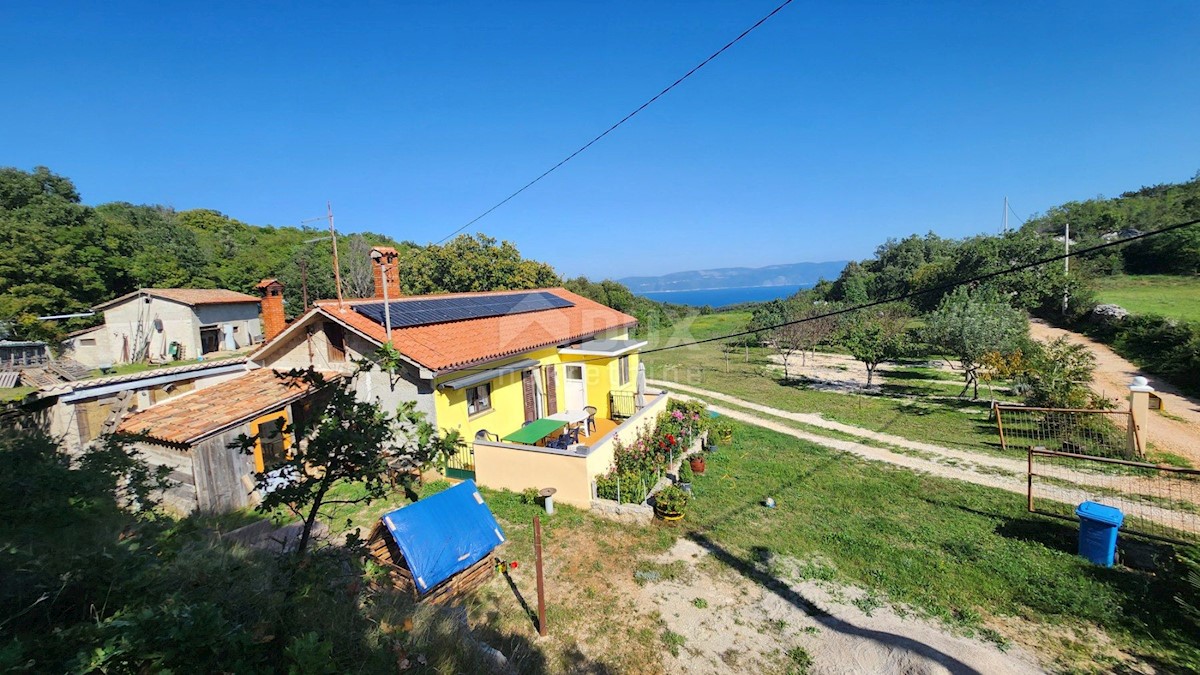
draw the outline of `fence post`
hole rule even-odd
[[[1039,447],[1030,447],[1027,452],[1027,508],[1029,512],[1034,512],[1033,489],[1033,458],[1035,450],[1039,449],[1043,450],[1046,448],[1038,446]]]
[[[617,490],[616,501],[620,504],[622,503],[621,498],[621,491],[620,474],[618,471],[616,478],[616,484]]]
[[[1127,440],[1127,451],[1133,456],[1144,456],[1144,439],[1141,431],[1148,418],[1149,404],[1149,396],[1154,390],[1148,383],[1146,378],[1139,376],[1134,378],[1129,386],[1130,394],[1129,398],[1130,408],[1130,416],[1128,421]]]
[[[1005,438],[1002,420],[1002,413],[1001,408],[998,403],[993,402],[993,407],[996,418],[1002,449],[1002,451],[1007,451],[1006,441]]]

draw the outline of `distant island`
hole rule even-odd
[[[636,294],[742,288],[775,287],[809,287],[817,283],[821,278],[832,280],[839,276],[848,261],[832,261],[828,262],[805,262],[753,268],[741,267],[685,271],[659,276],[643,276],[617,279]]]

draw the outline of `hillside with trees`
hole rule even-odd
[[[927,326],[923,335],[912,336],[955,353],[953,331],[939,330],[936,318],[970,310],[968,294],[954,285],[971,278],[1062,254],[1068,221],[1072,247],[1077,249],[1128,238],[1170,225],[1200,218],[1200,176],[1187,182],[1146,187],[1114,197],[1069,202],[1032,217],[1019,229],[1001,234],[949,239],[931,233],[886,241],[870,259],[849,263],[838,277],[787,299],[764,304],[755,310],[750,328],[763,328],[813,314],[815,308],[827,310],[901,297],[900,305]],[[1167,315],[1094,313],[1099,282],[1111,293],[1112,284],[1154,277],[1155,284],[1190,288],[1200,270],[1200,228],[1199,224],[1072,259],[1069,274],[1061,264],[1044,265],[972,284],[970,296],[989,299],[990,308],[976,313],[979,321],[1016,309],[1103,340],[1148,371],[1190,391],[1200,391],[1200,325],[1177,313]],[[823,341],[862,344],[862,336],[873,338],[881,334],[881,325],[866,325],[866,332],[824,331]],[[991,353],[986,350],[963,361],[969,385],[981,358]],[[865,353],[878,354],[874,340],[867,340]],[[792,342],[789,335],[773,335],[776,344]],[[1008,340],[1009,349],[1018,349],[1016,341]],[[1024,345],[1028,357],[1033,347]]]
[[[225,288],[253,294],[255,283],[264,278],[277,277],[285,286],[285,306],[290,317],[300,313],[306,300],[336,298],[330,235],[326,227],[250,225],[211,209],[176,210],[169,207],[115,202],[87,207],[72,180],[39,166],[32,171],[0,167],[0,337],[55,340],[68,331],[95,324],[95,317],[51,322],[38,321],[39,316],[85,312],[96,304],[143,287]],[[368,250],[378,244],[399,249],[402,287],[407,294],[522,289],[562,285],[563,281],[549,264],[524,258],[511,242],[500,242],[485,235],[461,235],[443,245],[420,245],[365,231],[337,237],[344,296],[369,297],[374,291]],[[624,286],[610,281],[594,283],[582,278],[568,284],[575,292],[635,315],[654,326],[670,319],[665,309],[656,302],[632,296]]]

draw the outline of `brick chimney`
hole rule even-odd
[[[269,341],[285,329],[286,323],[283,302],[283,285],[275,278],[261,280],[256,287],[262,295],[261,310],[262,329],[264,334],[264,341]]]
[[[374,284],[374,298],[381,300],[384,296],[385,272],[384,267],[386,267],[387,296],[389,300],[401,298],[402,293],[399,280],[399,272],[397,263],[398,253],[393,247],[376,246],[371,249],[371,256]]]

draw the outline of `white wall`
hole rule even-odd
[[[169,342],[179,342],[184,348],[184,358],[195,359],[200,353],[199,324],[191,307],[181,303],[150,296],[136,296],[105,310],[105,324],[109,332],[110,355],[114,363],[128,362],[122,358],[123,346],[127,338],[130,358],[137,354],[138,346],[135,342],[141,325],[141,342],[149,341],[149,356],[153,359],[167,360]],[[161,320],[163,331],[155,331],[154,320]]]
[[[74,360],[89,368],[93,368],[114,363],[109,330],[106,326],[100,326],[92,330],[67,339],[62,342],[63,356]],[[88,340],[93,344],[85,344]]]
[[[104,311],[106,334],[102,339],[107,342],[107,350],[96,350],[107,355],[102,361],[122,363],[123,344],[128,338],[130,357],[138,353],[135,341],[140,323],[142,327],[142,341],[149,339],[149,355],[152,360],[169,360],[169,344],[178,341],[184,348],[183,359],[192,360],[201,355],[200,326],[230,324],[235,327],[234,338],[238,348],[252,345],[252,336],[262,336],[262,329],[258,303],[236,303],[192,306],[153,296],[136,296]],[[155,318],[161,321],[164,330],[158,332],[154,328]]]

